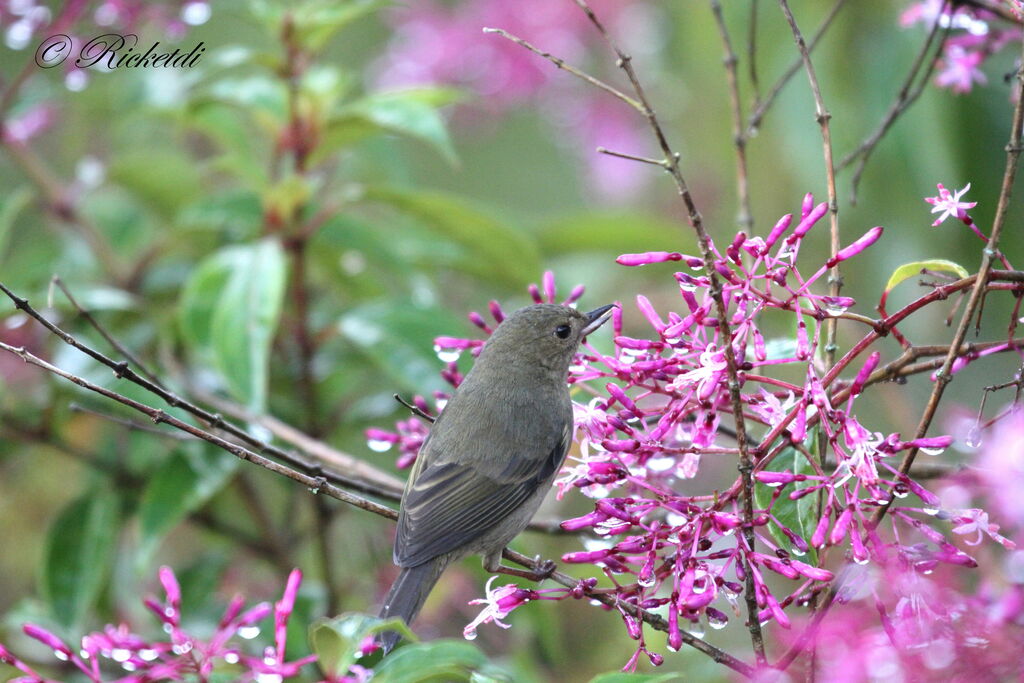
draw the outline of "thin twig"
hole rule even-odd
[[[486,27],[482,30],[486,33],[494,33],[510,40],[554,64],[558,68],[563,70],[586,82],[607,92],[639,111],[643,111],[641,103],[608,84],[568,64],[563,60],[502,29]]]
[[[178,432],[171,432],[157,428],[151,425],[90,408],[74,402],[68,405],[70,411],[94,416],[128,429],[157,435],[163,438],[185,441],[193,441],[192,437]]]
[[[748,25],[747,44],[747,54],[748,76],[751,85],[752,95],[752,108],[756,108],[759,106],[761,97],[759,80],[756,57],[756,45],[758,18],[758,10],[759,0],[751,0],[750,7],[750,17]]]
[[[619,152],[608,149],[600,146],[595,149],[599,153],[615,157],[647,164],[657,166],[662,168],[666,168],[667,164],[666,160],[662,159],[657,159]]]
[[[393,394],[393,398],[402,405],[410,410],[414,414],[426,420],[431,423],[435,422],[435,417],[429,415],[416,406],[410,403],[396,393],[397,394]]]
[[[737,60],[719,0],[710,0],[710,4],[720,36],[725,54],[723,60],[726,72],[726,79],[728,88],[733,127],[733,144],[736,155],[736,177],[739,208],[737,223],[748,235],[752,234],[753,223],[746,151],[747,139],[743,132],[743,116],[737,69]]]
[[[838,217],[838,203],[830,125],[831,115],[825,104],[812,60],[804,38],[786,0],[779,0],[780,7],[790,27],[804,67],[815,104],[815,117],[821,133],[828,199],[830,231],[830,256],[835,257],[840,248],[840,235]],[[837,346],[838,322],[835,318],[826,321],[826,340],[824,357],[826,369],[834,365]],[[837,298],[841,292],[842,279],[838,263],[830,269],[828,281],[830,296]],[[826,442],[819,433],[817,446],[819,461],[823,467],[826,459]],[[817,502],[816,514],[821,515],[824,504],[824,493],[820,491],[816,494]],[[812,612],[818,606],[815,600],[808,605]]]
[[[125,346],[104,328],[95,318],[90,311],[81,305],[58,275],[54,275],[51,279],[51,283],[61,291],[82,318],[86,320],[115,350],[134,364],[145,377],[158,386],[163,387],[160,381],[152,371],[136,356]]]
[[[752,113],[747,122],[746,136],[750,137],[756,134],[762,122],[765,115],[774,103],[784,87],[800,68],[802,63],[802,57],[798,57],[786,70],[770,89],[765,97],[758,105]],[[820,40],[824,35],[847,0],[836,0],[830,11],[811,39],[808,45],[808,52],[813,52]]]

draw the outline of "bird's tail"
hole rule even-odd
[[[418,566],[404,568],[391,586],[379,615],[383,619],[399,617],[409,625],[422,607],[428,595],[448,563],[442,558],[436,558]],[[400,634],[394,631],[381,633],[380,643],[386,655],[391,650],[400,638]]]

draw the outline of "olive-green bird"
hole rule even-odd
[[[408,624],[417,615],[434,584],[449,564],[471,554],[482,553],[485,570],[533,577],[533,573],[500,566],[501,550],[525,528],[540,505],[563,462],[572,438],[573,413],[567,382],[568,368],[583,338],[608,320],[613,304],[584,314],[563,305],[539,304],[522,308],[500,323],[486,343],[474,365],[434,423],[409,476],[402,499],[393,557],[401,572],[388,593],[379,616],[385,618],[401,617]],[[400,636],[390,631],[380,638],[385,652],[390,651]]]

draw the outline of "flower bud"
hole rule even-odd
[[[621,265],[628,266],[641,266],[656,263],[670,261],[679,261],[684,259],[683,255],[677,252],[652,251],[648,252],[631,254],[622,254],[615,261]],[[703,264],[698,258],[698,265]],[[688,262],[691,257],[687,257]]]
[[[791,223],[793,217],[792,214],[786,214],[780,218],[770,232],[768,236],[765,240],[765,244],[767,248],[771,248],[788,228]]]
[[[876,226],[870,230],[853,243],[842,249],[834,256],[826,262],[826,267],[831,268],[841,262],[858,254],[876,242],[882,234],[884,229],[880,226]]]
[[[801,221],[795,229],[788,241],[793,242],[803,237],[824,215],[828,211],[828,206],[827,202],[822,202],[816,206],[808,213],[804,215]]]

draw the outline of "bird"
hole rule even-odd
[[[392,560],[401,570],[386,596],[379,616],[383,619],[399,617],[410,625],[446,567],[468,555],[481,554],[485,570],[534,579],[546,578],[555,565],[537,563],[533,572],[504,566],[500,562],[503,549],[526,527],[542,502],[564,460],[572,440],[573,414],[567,379],[568,370],[582,340],[608,320],[615,304],[605,305],[587,313],[559,304],[535,304],[520,309],[501,321],[483,347],[474,364],[433,423],[409,474],[400,506]],[[379,641],[385,655],[391,651],[401,636],[395,631],[384,632]]]

